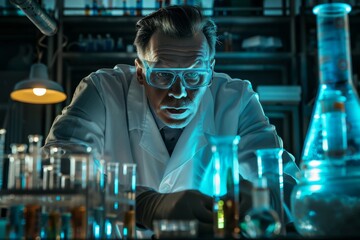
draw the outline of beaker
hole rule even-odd
[[[257,157],[258,169],[258,177],[261,178],[266,177],[267,181],[270,192],[272,207],[277,213],[280,219],[281,225],[281,236],[286,234],[285,224],[284,207],[283,178],[283,159],[282,161],[283,148],[267,148],[265,149],[259,149],[255,151]]]
[[[233,136],[227,136],[207,135],[208,140],[211,145],[213,170],[213,193],[214,203],[213,207],[214,217],[214,236],[219,238],[228,237],[239,237],[240,230],[239,223],[239,180],[238,157],[238,145],[241,137],[237,135]]]
[[[351,6],[344,3],[327,3],[318,5],[314,7],[313,12],[317,18],[317,31],[318,53],[319,75],[319,84],[316,98],[310,122],[304,144],[302,156],[301,168],[308,165],[307,162],[314,160],[323,160],[327,158],[324,156],[323,141],[323,128],[330,128],[326,130],[331,131],[334,126],[343,123],[335,122],[328,126],[324,126],[321,117],[322,110],[321,107],[321,102],[329,91],[338,91],[345,99],[345,109],[347,133],[347,147],[344,159],[356,160],[360,160],[360,107],[359,98],[353,84],[352,75],[352,68],[350,46],[348,15],[351,10]]]

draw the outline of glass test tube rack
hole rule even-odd
[[[24,144],[12,146],[12,152],[9,156],[9,162],[7,187],[0,191],[0,207],[5,209],[7,214],[5,233],[0,238],[35,239],[46,239],[50,238],[63,239],[86,239],[90,238],[99,239],[104,238],[105,210],[105,183],[103,167],[101,161],[95,160],[91,152],[73,153],[68,153],[61,148],[51,147],[49,156],[41,158],[41,173],[37,172],[33,166],[37,165],[35,158],[31,153],[27,153]]]

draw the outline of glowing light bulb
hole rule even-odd
[[[36,96],[41,96],[45,95],[47,90],[44,88],[35,88],[34,87],[33,92]]]

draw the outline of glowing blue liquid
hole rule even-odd
[[[312,116],[305,141],[302,157],[303,161],[319,160],[324,159],[323,142],[322,131],[324,127],[321,120],[321,110],[320,101],[328,91],[338,91],[346,98],[345,107],[347,134],[347,149],[346,153],[347,157],[353,160],[360,160],[360,107],[359,98],[352,82],[352,76],[350,50],[348,19],[348,14],[351,8],[349,4],[323,4],[316,7],[314,11],[317,15],[319,63],[319,70],[320,82]],[[332,131],[330,125],[327,131]],[[333,124],[341,124],[339,121]]]

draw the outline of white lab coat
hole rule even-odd
[[[238,79],[232,79],[228,75],[220,73],[214,73],[212,85],[207,90],[199,107],[199,111],[189,125],[184,128],[171,157],[168,153],[148,104],[143,86],[138,83],[134,67],[120,64],[111,69],[101,69],[85,78],[80,83],[69,106],[64,109],[61,115],[57,116],[46,140],[46,146],[57,144],[81,143],[86,144],[97,150],[101,154],[107,156],[109,160],[124,163],[128,162],[137,164],[137,185],[150,187],[160,192],[166,193],[188,189],[197,189],[211,196],[212,179],[209,173],[211,166],[211,151],[204,133],[224,135],[240,135],[239,156],[240,173],[243,178],[253,180],[257,173],[257,163],[254,150],[261,148],[282,147],[282,141],[277,135],[274,126],[270,125],[259,102],[258,96],[252,89],[250,82]],[[285,164],[284,171],[294,177],[298,169],[292,156],[286,152],[283,156]]]

